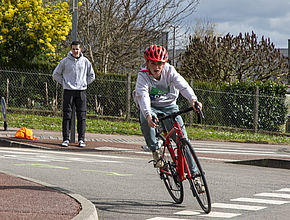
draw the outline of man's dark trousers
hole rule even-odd
[[[62,126],[63,140],[69,140],[70,129],[72,116],[72,111],[73,103],[76,107],[77,123],[78,141],[83,140],[83,142],[85,138],[86,120],[86,111],[87,107],[86,102],[87,102],[86,97],[86,90],[64,90],[63,97],[63,119]]]

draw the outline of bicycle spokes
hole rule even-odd
[[[162,168],[160,168],[160,176],[164,183],[170,195],[175,202],[179,204],[182,203],[184,195],[182,182],[179,179],[178,172],[177,172],[175,163],[169,160],[165,160],[165,166]]]

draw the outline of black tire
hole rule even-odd
[[[173,161],[170,154],[166,148],[164,152],[164,147],[162,147],[163,152],[164,166],[163,168],[160,168],[160,176],[164,183],[169,193],[172,198],[177,204],[181,204],[183,202],[184,194],[183,186],[182,181],[180,181],[176,168],[176,164]]]
[[[211,210],[211,200],[209,191],[204,171],[203,171],[200,163],[197,156],[190,143],[188,140],[184,139],[183,141],[182,139],[182,149],[184,154],[187,152],[191,154],[196,164],[198,170],[196,176],[192,178],[187,177],[188,180],[190,184],[190,188],[193,194],[193,195],[197,200],[200,206],[204,211],[204,212],[208,214]],[[201,185],[204,186],[204,192],[202,193],[198,193],[198,191],[195,184],[194,184],[197,179]],[[185,157],[186,161],[188,161],[188,157]]]

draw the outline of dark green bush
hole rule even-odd
[[[279,131],[281,126],[285,123],[287,113],[287,109],[285,105],[286,93],[286,86],[269,81],[264,83],[262,82],[253,81],[249,82],[238,82],[229,84],[225,84],[222,86],[222,90],[228,93],[226,97],[225,96],[222,103],[223,109],[227,110],[223,114],[224,121],[227,126],[236,127],[240,127],[252,129],[254,128],[254,115],[255,95],[256,87],[260,88],[259,89],[258,104],[259,105],[258,112],[258,129],[262,130],[273,131]]]

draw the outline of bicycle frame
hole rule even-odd
[[[180,181],[186,180],[185,169],[189,178],[191,178],[191,173],[188,166],[181,149],[180,141],[185,138],[179,123],[176,119],[177,118],[173,118],[174,122],[173,123],[173,127],[168,133],[165,127],[163,122],[161,121],[162,130],[161,133],[163,133],[165,138],[163,157],[165,156],[165,149],[167,148],[169,152],[170,153],[174,163],[176,163],[176,167],[179,177]],[[177,148],[175,149],[173,147],[170,140],[171,135],[175,132],[176,132],[176,142]],[[177,155],[174,151],[177,150]],[[167,171],[161,170],[165,172]]]
[[[184,196],[184,191],[182,182],[185,180],[189,181],[190,190],[192,191],[193,195],[197,200],[202,209],[208,214],[211,210],[211,202],[209,190],[207,184],[206,178],[200,163],[196,154],[188,139],[184,137],[184,134],[178,121],[177,116],[183,113],[193,110],[194,108],[193,107],[173,113],[167,116],[159,117],[159,124],[156,128],[156,137],[161,138],[163,142],[164,149],[163,150],[163,156],[164,166],[159,169],[160,173],[160,177],[163,181],[171,197],[178,204],[182,204]],[[165,119],[171,119],[173,126],[168,132],[165,126]],[[199,104],[196,102],[195,108],[200,117],[203,118],[201,109],[197,108]],[[174,141],[176,142],[176,147],[172,143],[171,135],[175,135]],[[194,163],[195,165],[194,174],[191,173]],[[169,155],[165,155],[166,150],[167,148],[169,152]],[[158,120],[154,120],[158,125]]]

